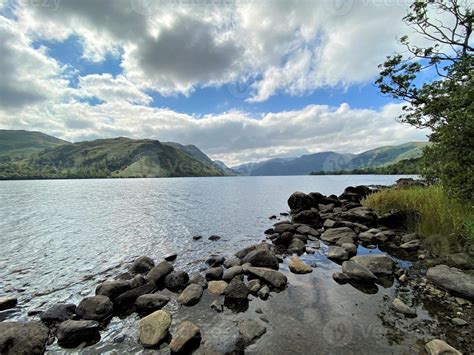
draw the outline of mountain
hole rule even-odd
[[[229,175],[238,175],[238,173],[234,170],[228,167],[224,162],[218,160],[214,160],[216,161],[213,161],[214,165],[225,172]]]
[[[137,140],[122,137],[111,139],[103,139],[65,144],[34,152],[23,158],[0,164],[0,179],[46,178],[70,178],[127,177],[167,177],[190,176],[223,176],[227,174],[196,147],[191,148],[174,143],[162,143],[156,140],[141,139]]]
[[[20,158],[32,153],[40,151],[49,148],[53,148],[70,143],[52,136],[47,135],[43,133],[34,131],[16,130],[4,130],[0,129],[0,161]]]
[[[266,175],[305,175],[314,172],[326,172],[380,167],[394,164],[402,160],[417,158],[421,157],[423,147],[428,144],[424,142],[413,142],[395,146],[386,146],[367,151],[359,154],[344,154],[333,152],[324,152],[307,155],[295,158],[286,159],[278,158],[252,164],[251,162],[231,168],[240,174],[245,175],[259,176]]]
[[[327,172],[323,171],[319,171],[311,172],[310,175],[393,175],[414,174],[418,175],[422,174],[423,168],[422,158],[421,157],[417,158],[413,158],[401,160],[397,162],[392,164],[375,167],[360,168],[351,170],[343,170]]]

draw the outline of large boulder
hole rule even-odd
[[[237,258],[238,257],[235,257],[225,260],[224,265],[226,268],[230,268],[236,266],[240,266],[242,263],[241,259]]]
[[[30,355],[43,354],[45,350],[48,341],[49,331],[47,327],[37,322],[29,322],[25,323],[17,322],[0,322],[0,354],[26,354]]]
[[[296,231],[296,227],[294,224],[287,222],[283,222],[285,223],[282,223],[275,225],[274,229],[274,233],[279,234],[286,233],[284,232],[289,232],[293,233]]]
[[[273,287],[277,289],[281,289],[287,286],[287,277],[280,272],[271,269],[265,268],[254,267],[246,265],[243,266],[245,272],[257,277],[263,281],[269,284]]]
[[[200,328],[192,322],[188,321],[184,321],[179,324],[175,332],[169,345],[170,349],[172,353],[191,353],[194,346],[199,345],[201,339],[201,335]]]
[[[306,225],[301,225],[297,227],[296,232],[303,235],[309,235],[315,237],[319,237],[321,233],[315,229],[310,226]]]
[[[351,229],[347,227],[341,227],[337,228],[332,228],[325,231],[321,236],[321,240],[331,244],[336,244],[341,245],[345,243],[353,243],[357,236],[355,232]]]
[[[288,201],[288,205],[292,211],[296,211],[307,210],[311,209],[311,207],[313,207],[317,206],[317,204],[312,197],[302,192],[297,191],[299,192],[295,192],[289,197]]]
[[[474,300],[474,276],[463,272],[456,268],[450,267],[446,265],[438,265],[428,269],[426,275],[428,280],[437,286],[441,288],[449,291],[456,295],[472,300]]]
[[[45,323],[59,323],[74,318],[76,310],[76,305],[72,304],[59,303],[54,305],[44,312],[40,313],[40,319]]]
[[[189,276],[186,272],[182,271],[174,271],[170,273],[164,278],[164,286],[169,290],[173,292],[179,292],[184,289],[187,285],[189,281]]]
[[[156,293],[152,294],[147,294],[139,296],[135,301],[135,305],[138,312],[144,314],[148,314],[160,309],[164,307],[171,299],[167,296]]]
[[[214,267],[221,266],[225,261],[225,257],[218,255],[213,255],[206,260],[206,264],[207,264],[212,267]]]
[[[252,245],[241,250],[235,254],[236,257],[240,259],[246,258],[245,257],[246,255],[253,251],[258,250],[264,250],[269,251],[272,249],[271,248],[270,244],[265,243],[262,243],[258,244]]]
[[[154,261],[150,258],[146,256],[142,256],[138,258],[132,263],[132,264],[130,268],[130,272],[134,274],[140,274],[149,272],[155,265]]]
[[[321,227],[323,222],[321,217],[318,211],[314,209],[310,210],[308,210],[302,211],[294,215],[293,216],[293,222],[296,223],[309,225],[314,226],[318,228]]]
[[[242,266],[234,266],[224,271],[224,273],[222,277],[223,280],[228,281],[232,280],[235,277],[242,274],[243,272]]]
[[[96,288],[95,293],[97,295],[102,295],[107,297],[112,300],[119,296],[121,294],[131,289],[132,287],[131,282],[127,280],[115,280],[113,281],[107,281],[98,285]]]
[[[249,263],[253,266],[260,267],[266,267],[278,270],[279,266],[279,262],[275,256],[271,251],[267,250],[254,250],[249,253],[243,258],[242,263]]]
[[[444,341],[439,339],[435,339],[425,344],[425,349],[428,355],[461,355],[463,354],[448,344]]]
[[[239,329],[240,333],[244,339],[246,345],[250,345],[254,342],[264,334],[266,333],[266,327],[257,321],[253,319],[247,319],[239,321]]]
[[[61,347],[68,348],[74,348],[84,343],[90,345],[95,343],[100,340],[99,325],[98,321],[88,320],[68,320],[61,323],[58,328],[57,333],[58,343]]]
[[[162,261],[164,262],[161,262],[150,270],[147,275],[147,279],[151,282],[155,283],[156,285],[160,283],[166,276],[174,270],[174,268],[172,264],[166,261]]]
[[[221,280],[223,276],[224,270],[222,266],[217,266],[219,267],[215,267],[207,269],[205,274],[206,280],[210,281],[213,280]]]
[[[0,311],[6,310],[12,308],[16,306],[18,302],[16,297],[10,296],[3,296],[5,297],[0,297]]]
[[[164,339],[168,332],[172,320],[171,315],[167,312],[162,310],[158,310],[147,316],[143,318],[139,321],[139,337],[141,344],[145,347],[153,347],[157,345]]]
[[[151,282],[138,287],[127,291],[119,296],[113,300],[114,308],[122,310],[134,304],[136,300],[139,296],[152,293],[156,290],[156,285]]]
[[[347,260],[349,259],[349,255],[347,251],[343,248],[338,246],[330,246],[328,250],[328,255],[327,255],[329,259],[334,260],[342,261]]]
[[[353,256],[350,260],[355,262],[365,267],[370,270],[373,274],[378,275],[392,275],[395,268],[395,264],[393,260],[388,256],[384,254],[373,254],[371,255],[367,255]]]
[[[111,317],[113,312],[113,304],[108,297],[101,295],[97,295],[95,296],[86,298],[82,300],[79,304],[76,309],[76,314],[83,319],[87,320],[91,320],[102,321],[107,319]]]
[[[350,278],[350,280],[358,281],[373,282],[377,280],[377,278],[370,270],[363,266],[353,261],[349,260],[350,261],[344,261],[342,265],[342,272]]]
[[[304,242],[301,239],[297,238],[293,238],[287,249],[288,253],[291,254],[295,253],[299,255],[303,254],[305,252],[306,246]]]
[[[242,301],[247,300],[248,295],[249,291],[243,281],[238,278],[234,278],[226,287],[224,292],[226,301]]]
[[[345,212],[340,213],[339,216],[342,220],[358,223],[365,225],[371,225],[375,223],[377,219],[376,213],[372,210],[366,207],[357,207]]]
[[[289,260],[288,265],[290,271],[296,274],[303,274],[310,273],[313,271],[312,270],[311,266],[303,262],[300,258],[296,256],[292,256]]]
[[[208,292],[211,294],[216,295],[220,295],[224,294],[225,290],[228,285],[229,284],[225,281],[221,281],[223,280],[219,281],[210,281],[208,284]]]
[[[177,300],[178,303],[187,306],[192,306],[198,303],[201,298],[203,293],[203,287],[197,284],[191,284],[186,287],[178,297]]]

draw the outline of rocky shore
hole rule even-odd
[[[399,325],[416,332],[421,323],[427,336],[419,348],[429,354],[459,354],[473,352],[474,290],[473,267],[470,256],[462,253],[447,255],[441,259],[432,257],[424,247],[422,238],[404,229],[407,216],[397,210],[383,216],[361,205],[361,200],[373,191],[367,186],[347,187],[341,196],[296,192],[288,198],[289,215],[271,216],[270,220],[281,219],[265,231],[266,241],[246,247],[233,255],[209,255],[204,272],[188,274],[185,270],[176,269],[173,263],[180,256],[172,253],[161,260],[154,260],[146,256],[139,257],[129,266],[127,271],[97,285],[94,295],[84,298],[77,304],[59,303],[42,310],[30,310],[29,314],[34,320],[27,322],[0,321],[0,354],[42,354],[53,342],[63,348],[82,349],[101,341],[101,335],[116,317],[123,319],[137,314],[140,318],[136,325],[136,341],[145,349],[159,349],[165,353],[239,354],[261,341],[273,330],[285,325],[271,324],[260,307],[249,307],[250,303],[266,301],[288,291],[293,279],[303,281],[320,266],[307,256],[320,255],[340,267],[331,277],[340,285],[349,285],[366,294],[377,293],[378,286],[396,288],[393,297],[384,296],[387,306],[378,316],[390,331],[386,336],[396,343]],[[210,330],[204,330],[200,322],[184,319],[192,309],[198,309],[203,314],[194,318],[219,317],[228,312],[241,315],[237,321],[220,323]],[[17,307],[17,298],[11,294],[0,298],[0,312]],[[208,242],[219,243],[219,236],[211,235]],[[434,316],[428,321],[419,311],[428,312]],[[210,301],[205,309],[197,307],[205,299]],[[180,307],[173,311],[166,307],[176,302]],[[193,236],[196,242],[203,237]]]

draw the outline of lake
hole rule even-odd
[[[28,319],[27,310],[46,307],[55,302],[79,302],[83,297],[93,294],[96,284],[123,271],[128,263],[138,256],[147,255],[157,260],[175,251],[179,255],[174,267],[197,272],[202,266],[202,262],[213,252],[228,255],[246,246],[264,239],[263,231],[273,224],[268,216],[288,212],[287,199],[295,191],[318,191],[324,194],[339,194],[349,185],[394,183],[401,176],[306,176],[128,179],[18,181],[0,181],[0,241],[2,245],[0,253],[0,294],[19,294],[19,307],[11,312],[3,312],[0,319]],[[306,312],[301,313],[300,323],[320,321],[326,317],[333,317],[335,308],[337,314],[352,310],[346,303],[354,299],[344,296],[344,292],[354,293],[360,300],[359,309],[364,309],[363,300],[366,295],[349,286],[334,286],[330,274],[340,267],[336,264],[324,262],[324,266],[312,276],[314,283],[327,286],[329,293],[314,292],[307,282],[300,296],[294,286],[302,283],[300,278],[290,275],[290,289],[276,296],[281,305],[287,305],[287,315],[293,312],[290,305],[292,297],[300,297],[301,307],[307,302],[312,306],[325,304],[324,316]],[[94,349],[103,351],[118,348],[129,351],[141,350],[136,345],[135,334],[130,334],[136,327],[130,320],[118,321],[112,322],[102,341]],[[283,349],[294,345],[282,341],[275,330],[274,336],[281,342],[276,344],[271,335],[262,340],[266,349]],[[305,339],[300,347],[302,352],[310,346],[312,339]],[[213,242],[206,239],[213,234],[221,236],[221,240]],[[204,235],[200,241],[194,241],[192,235]],[[267,308],[276,307],[276,303],[268,302]],[[314,282],[323,275],[325,280]]]

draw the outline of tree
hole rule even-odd
[[[403,19],[413,31],[412,38],[406,35],[399,39],[406,51],[388,57],[384,63],[379,65],[380,75],[376,82],[382,93],[406,102],[399,120],[419,128],[429,128],[432,132],[429,137],[431,144],[424,152],[424,159],[426,167],[424,175],[429,178],[434,178],[442,182],[454,195],[472,201],[474,194],[474,103],[474,80],[473,76],[474,62],[473,55],[474,49],[471,37],[474,17],[472,8],[465,1],[462,6],[458,0],[439,0],[423,1],[417,0],[410,7],[409,13]],[[428,45],[414,45],[415,38],[420,41]]]

